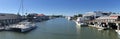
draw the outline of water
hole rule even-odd
[[[87,27],[82,27],[78,26],[72,21],[66,20],[68,19],[60,18],[56,18],[58,19],[54,19],[42,22],[38,23],[35,24],[39,27],[37,28],[36,29],[31,31],[32,32],[24,33],[13,32],[7,31],[1,31],[0,34],[0,39],[120,39],[120,36],[113,30],[105,30],[99,31],[95,28]]]

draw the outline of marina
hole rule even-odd
[[[35,0],[37,1],[33,0],[0,0],[0,33],[0,39],[120,39],[120,6],[120,0]]]
[[[64,18],[55,18],[57,19],[52,19],[47,21],[36,23],[36,24],[38,27],[34,30],[30,31],[32,32],[24,33],[13,32],[5,31],[1,31],[0,34],[0,38],[3,39],[120,39],[120,36],[113,30],[102,30],[100,31],[95,28],[89,27],[81,27],[76,25],[74,21],[70,21]]]

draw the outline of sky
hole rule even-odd
[[[120,12],[120,0],[23,0],[24,10],[24,12],[31,13],[35,13],[49,15],[64,15],[71,16],[77,14],[84,14],[86,12],[99,11],[110,12],[108,11],[114,12],[118,12],[116,13]],[[12,13],[16,14],[18,12],[20,5],[20,1],[22,0],[0,0],[0,13]],[[23,14],[25,13],[21,13],[19,14]]]

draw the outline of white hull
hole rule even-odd
[[[15,31],[24,32],[29,31],[35,28],[36,28],[35,24],[33,24],[29,22],[23,22],[19,23],[11,27],[11,29]]]
[[[81,26],[81,24],[77,22],[76,21],[76,25]]]
[[[115,30],[119,35],[120,35],[120,30]]]
[[[37,27],[35,25],[34,27],[24,28],[26,29],[21,29],[21,32],[24,32],[29,31]]]
[[[71,20],[71,18],[68,18],[68,20]]]
[[[102,27],[98,27],[98,30],[104,30],[106,28]]]
[[[69,17],[65,17],[69,20],[73,19],[70,17]]]
[[[76,25],[81,26],[87,26],[87,24],[83,23],[76,22],[75,21]]]

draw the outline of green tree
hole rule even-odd
[[[82,14],[78,14],[78,17],[82,17],[83,15]]]

